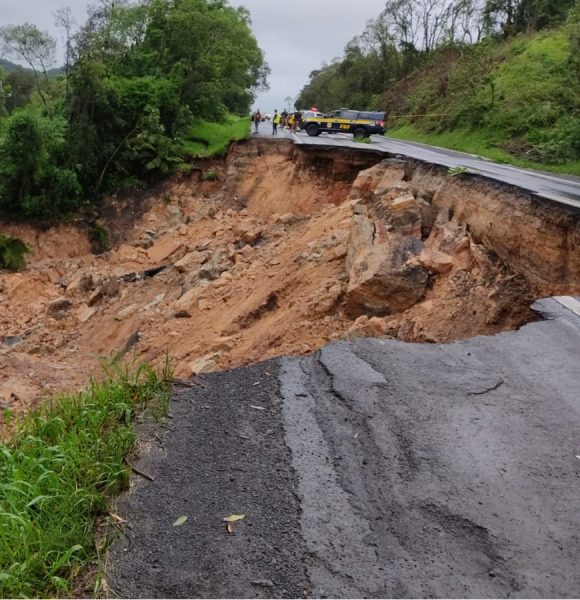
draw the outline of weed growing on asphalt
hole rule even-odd
[[[83,568],[99,560],[94,531],[97,518],[107,513],[110,498],[128,486],[129,471],[124,459],[136,442],[135,419],[148,413],[158,417],[166,413],[168,408],[170,372],[168,366],[159,373],[149,366],[129,367],[114,363],[105,367],[105,379],[101,382],[92,382],[85,392],[57,398],[38,409],[17,425],[17,430],[11,441],[0,445],[0,597],[73,597],[73,582]]]
[[[448,176],[451,177],[457,177],[459,176],[467,173],[467,169],[465,167],[461,166],[455,166],[457,167],[452,167],[448,169]]]

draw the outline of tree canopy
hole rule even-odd
[[[529,33],[564,23],[571,11],[574,0],[387,0],[384,8],[378,17],[369,21],[364,32],[346,45],[343,56],[312,72],[297,101],[298,106],[316,105],[324,111],[341,106],[348,106],[365,109],[377,109],[384,106],[383,95],[390,85],[402,79],[428,60],[429,56],[438,48],[453,46],[460,48],[475,44],[485,39],[508,38],[519,33]]]
[[[66,32],[67,63],[60,81],[48,81],[47,70],[53,56],[54,38],[30,25],[13,25],[0,28],[0,38],[7,56],[19,55],[32,69],[39,105],[34,99],[18,110],[30,93],[30,75],[13,75],[10,83],[14,101],[9,108],[12,112],[5,125],[5,135],[0,141],[0,211],[21,215],[45,214],[73,208],[98,197],[102,192],[119,190],[184,167],[182,137],[195,120],[219,120],[229,113],[247,113],[257,90],[265,86],[268,70],[263,54],[251,31],[249,14],[245,9],[232,7],[226,0],[101,0],[100,4],[91,8],[87,22],[75,33],[70,13],[61,10],[57,16],[58,25]],[[36,162],[25,169],[19,167],[28,147]],[[16,143],[17,137],[25,133],[30,142]]]

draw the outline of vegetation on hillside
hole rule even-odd
[[[199,157],[208,158],[224,154],[232,141],[238,141],[247,138],[251,127],[250,117],[237,117],[232,115],[228,115],[219,122],[215,122],[201,121],[194,124],[185,134],[185,152],[193,157]]]
[[[72,32],[70,14],[62,10],[58,16],[66,38],[67,58],[64,75],[56,79],[49,77],[54,58],[54,39],[29,24],[0,27],[0,43],[4,55],[26,63],[30,70],[15,70],[4,77],[4,93],[0,108],[0,215],[32,219],[49,219],[95,205],[102,194],[132,188],[177,170],[187,169],[188,137],[197,123],[223,121],[231,114],[247,114],[257,88],[264,86],[268,70],[262,52],[251,32],[249,14],[244,8],[233,8],[224,0],[147,0],[139,2],[105,0],[91,9],[87,22],[78,32]]]
[[[115,518],[108,510],[111,497],[127,487],[131,471],[125,459],[136,442],[135,421],[147,411],[162,416],[167,410],[170,374],[166,371],[159,374],[145,365],[134,370],[115,364],[106,370],[107,376],[103,382],[93,383],[85,392],[60,398],[30,414],[24,421],[16,425],[16,432],[11,441],[0,445],[0,596],[4,598],[33,597],[73,597],[87,594],[73,588],[81,568],[97,562],[100,551],[94,532],[100,517],[115,525]]]
[[[30,252],[30,248],[23,242],[19,239],[5,234],[0,234],[0,269],[19,270],[25,267],[26,262],[25,255]]]
[[[298,100],[299,105],[316,104],[323,110],[344,106],[385,110],[390,114],[389,125],[399,137],[437,143],[525,165],[553,165],[556,170],[579,170],[580,148],[580,1],[564,0],[489,0],[479,6],[475,0],[448,2],[442,0],[389,0],[382,14],[368,24],[366,31],[348,44],[343,57],[313,73]]]

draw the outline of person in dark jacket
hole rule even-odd
[[[296,111],[293,115],[292,126],[292,132],[295,133],[299,128],[300,123],[302,119],[302,115],[300,111]]]
[[[253,120],[256,134],[259,133],[259,127],[262,121],[262,116],[260,111],[259,109],[254,113],[253,118]]]

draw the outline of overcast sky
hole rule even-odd
[[[363,31],[366,21],[377,16],[384,6],[384,0],[354,0],[350,2],[343,0],[230,0],[231,5],[245,5],[251,12],[254,32],[271,68],[270,90],[257,99],[256,106],[264,112],[271,112],[276,108],[280,109],[286,96],[295,97],[307,81],[309,73],[322,63],[342,54],[344,47],[349,40]],[[0,25],[30,22],[42,29],[55,33],[53,13],[60,7],[69,6],[78,22],[83,23],[86,17],[86,9],[92,0],[0,0]]]

